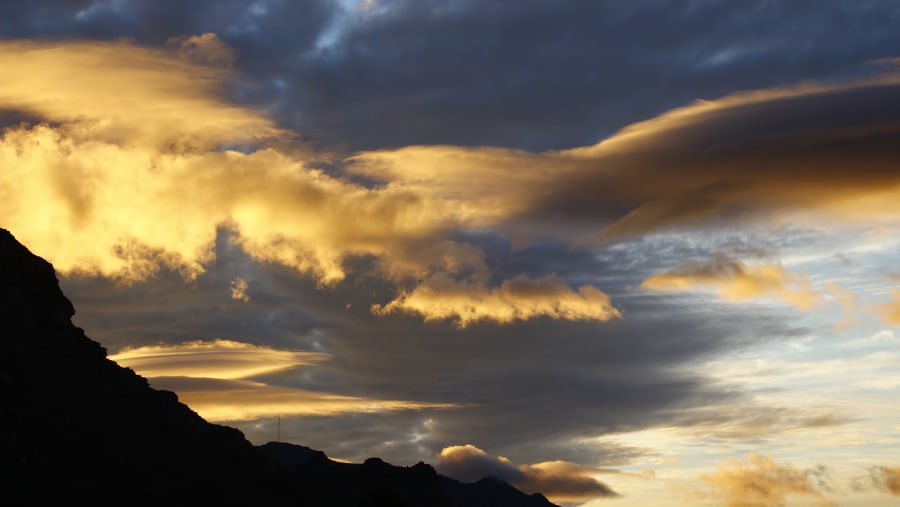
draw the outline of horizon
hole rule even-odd
[[[900,2],[710,1],[484,4],[472,1],[354,0],[182,2],[44,0],[0,7],[0,216],[0,225],[55,268],[63,291],[76,307],[73,323],[108,350],[108,357],[171,392],[208,421],[239,429],[254,446],[274,441],[319,449],[333,460],[357,463],[374,456],[400,467],[424,461],[446,476],[468,483],[488,475],[566,506],[887,506],[900,499],[900,266]]]

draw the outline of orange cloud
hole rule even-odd
[[[592,475],[609,471],[594,468],[566,461],[554,461],[516,467],[508,458],[491,456],[477,447],[470,444],[446,447],[442,450],[435,466],[443,474],[465,482],[473,482],[489,476],[509,482],[516,487],[526,493],[541,493],[556,502],[581,503],[600,497],[613,497],[619,495],[609,487]]]
[[[876,466],[870,469],[870,477],[874,486],[879,489],[894,496],[900,496],[900,467]]]
[[[215,67],[231,68],[238,55],[236,51],[227,45],[215,33],[204,33],[200,35],[176,37],[168,39],[166,46],[180,58],[193,63]]]
[[[746,300],[763,297],[778,297],[806,311],[823,298],[812,289],[808,280],[804,277],[786,270],[781,265],[765,265],[749,266],[720,254],[710,262],[691,262],[675,268],[670,271],[651,276],[642,282],[641,286],[652,290],[673,291],[686,291],[698,288],[714,288],[721,298],[730,301]]]
[[[227,340],[217,340],[209,342],[200,341],[171,345],[157,345],[127,349],[109,358],[123,366],[132,368],[140,375],[147,377],[155,388],[176,391],[181,400],[206,419],[212,421],[243,421],[282,415],[335,415],[345,413],[365,413],[402,410],[419,410],[427,408],[455,408],[461,405],[400,400],[387,400],[357,397],[286,387],[279,387],[248,379],[303,366],[313,366],[331,358],[327,354],[299,351],[280,350]]]
[[[330,359],[329,355],[321,353],[282,350],[227,340],[215,340],[213,341],[196,341],[173,345],[153,345],[127,349],[108,357],[122,366],[132,368],[139,374],[146,377],[177,376],[223,379],[239,379],[263,375],[301,366],[315,365]]]
[[[893,299],[886,303],[877,306],[876,309],[878,313],[886,323],[893,325],[900,325],[900,290],[895,290],[893,294]]]
[[[28,41],[0,41],[0,65],[7,77],[0,85],[0,106],[29,111],[52,124],[64,124],[66,135],[77,141],[102,141],[136,149],[150,147],[163,152],[210,149],[221,143],[249,142],[284,137],[287,133],[276,128],[271,121],[249,110],[229,105],[218,97],[219,88],[229,76],[226,70],[169,57],[165,52],[123,42],[113,43],[87,42],[47,43]]]
[[[251,299],[246,293],[249,286],[248,282],[245,278],[238,277],[231,281],[230,288],[232,299],[238,300],[240,301],[247,302]]]
[[[556,319],[604,321],[621,316],[621,312],[612,306],[609,296],[592,286],[582,286],[577,291],[572,289],[559,277],[548,276],[537,279],[520,276],[503,282],[499,287],[489,288],[478,282],[461,282],[439,274],[426,279],[423,283],[384,306],[374,305],[373,312],[377,314],[400,312],[421,314],[426,320],[454,319],[461,328],[475,322],[487,320],[504,323],[544,316]]]
[[[896,108],[883,106],[900,98],[900,74],[893,73],[863,81],[839,84],[805,85],[733,94],[716,100],[697,102],[625,128],[593,146],[540,153],[481,147],[418,146],[360,154],[352,158],[354,171],[433,195],[472,196],[460,199],[462,212],[490,224],[566,238],[579,235],[578,244],[595,245],[662,230],[752,221],[777,224],[800,215],[809,220],[897,220],[894,203],[900,194],[900,176],[895,169],[900,150],[894,141],[899,131]]]
[[[138,283],[164,267],[181,272],[187,278],[197,277],[213,259],[216,232],[227,227],[233,241],[256,260],[279,263],[315,277],[323,285],[337,284],[346,277],[346,259],[356,256],[373,257],[380,275],[403,286],[414,286],[434,277],[489,279],[490,273],[482,252],[473,245],[449,239],[454,231],[494,223],[514,209],[513,198],[471,197],[449,185],[437,191],[409,179],[400,179],[370,188],[317,170],[298,151],[284,152],[270,147],[290,137],[257,111],[227,104],[217,90],[234,77],[226,68],[232,55],[214,34],[171,40],[167,52],[123,43],[0,43],[0,66],[8,73],[0,88],[0,109],[27,111],[44,123],[9,126],[0,137],[0,225],[15,232],[29,247],[51,261],[61,274],[79,273],[113,278],[123,283]],[[472,289],[469,300],[492,303],[494,309],[472,317],[503,322],[540,316],[604,320],[612,313],[603,293],[591,286],[574,291],[553,281],[543,295],[520,295],[521,280],[512,280],[497,291],[459,282],[452,296],[461,298],[460,289]],[[392,301],[382,315],[404,308],[430,317],[435,303],[422,298],[436,293],[427,286]],[[246,287],[237,282],[234,297],[246,298]],[[466,313],[455,300],[447,316]],[[247,144],[257,147],[243,152],[226,147]]]
[[[795,495],[819,498],[821,505],[833,505],[824,498],[820,477],[824,474],[824,469],[818,468],[811,470],[798,470],[790,466],[779,465],[769,457],[751,454],[746,462],[732,462],[722,466],[712,475],[704,475],[699,478],[713,487],[715,496],[723,498],[725,507],[777,507],[785,505],[787,497]]]
[[[219,380],[164,377],[150,378],[150,383],[154,388],[175,391],[181,400],[205,419],[214,422],[244,421],[294,415],[317,416],[331,416],[350,413],[374,413],[394,411],[459,408],[464,405],[403,400],[389,400],[351,396],[294,388],[274,386],[259,382],[244,380]]]
[[[228,227],[234,241],[258,261],[279,263],[315,277],[322,285],[337,284],[347,276],[346,261],[357,256],[373,258],[380,276],[409,289],[374,310],[383,315],[402,311],[437,319],[454,319],[463,326],[482,320],[505,322],[540,317],[605,321],[620,315],[600,289],[590,286],[572,288],[557,279],[514,278],[494,287],[484,254],[474,245],[456,240],[456,233],[488,229],[523,237],[604,242],[672,227],[764,218],[810,210],[830,212],[835,216],[897,219],[893,204],[900,197],[895,112],[884,104],[899,103],[900,77],[893,75],[842,85],[803,86],[741,94],[691,105],[629,127],[592,147],[541,153],[486,147],[418,146],[356,154],[346,160],[349,170],[379,182],[371,187],[318,171],[303,152],[274,149],[294,134],[277,129],[261,112],[227,103],[218,90],[235,77],[227,67],[234,55],[212,33],[170,41],[168,50],[154,50],[127,43],[54,42],[0,42],[0,65],[7,73],[0,87],[0,109],[21,112],[44,123],[10,126],[0,136],[0,222],[64,274],[79,272],[136,284],[165,267],[195,278],[213,260],[216,231]],[[647,286],[674,288],[695,282],[714,285],[726,299],[777,296],[805,309],[819,299],[802,278],[777,266],[738,266],[718,282],[699,273],[668,273],[647,280]],[[847,103],[854,104],[854,115],[839,114]]]

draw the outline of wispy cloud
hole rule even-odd
[[[748,265],[719,253],[711,261],[701,262],[689,262],[662,273],[651,276],[642,282],[641,286],[652,290],[673,291],[688,291],[700,288],[709,288],[715,290],[721,298],[730,301],[746,300],[764,297],[774,297],[782,299],[806,311],[822,300],[821,296],[814,290],[806,277],[789,271],[778,264]]]
[[[777,463],[770,457],[751,453],[746,462],[733,461],[720,467],[713,474],[701,476],[701,480],[707,483],[713,488],[714,496],[723,500],[725,507],[776,507],[784,505],[789,497],[795,495],[815,498],[824,506],[834,505],[824,497],[829,488],[827,469],[821,466],[812,469],[804,470]]]
[[[109,357],[121,365],[132,368],[139,374],[147,377],[155,388],[176,391],[182,401],[209,421],[244,421],[276,416],[307,415],[324,416],[348,413],[365,413],[400,410],[418,410],[428,408],[458,408],[457,404],[377,399],[343,395],[297,388],[276,386],[252,379],[294,368],[314,366],[329,359],[329,355],[320,353],[282,350],[225,340],[217,340],[210,342],[194,342],[172,345],[156,345],[128,349]]]
[[[900,496],[900,466],[874,466],[869,469],[869,475],[872,485],[876,488],[889,494],[896,496]]]
[[[292,368],[319,364],[330,359],[328,354],[314,352],[281,350],[228,340],[217,340],[213,341],[198,341],[172,345],[163,344],[128,348],[108,358],[123,366],[131,368],[141,375],[148,377],[172,376],[195,377],[221,379],[240,379],[264,375]]]
[[[889,301],[876,306],[876,310],[883,320],[890,325],[900,325],[900,290],[895,290],[892,299]]]
[[[232,299],[239,300],[247,303],[250,299],[249,295],[246,292],[249,286],[249,282],[244,278],[239,277],[232,280],[230,285],[231,295]]]
[[[274,386],[261,382],[246,380],[196,379],[172,377],[156,377],[149,380],[154,388],[175,391],[181,400],[207,420],[222,423],[259,420],[279,416],[335,416],[345,414],[360,414],[431,409],[451,409],[464,407],[459,404],[368,398],[295,388]]]

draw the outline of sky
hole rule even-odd
[[[365,0],[249,1],[36,0],[0,3],[0,226],[53,265],[77,313],[72,320],[119,362],[177,396],[208,421],[238,427],[254,445],[279,440],[321,449],[334,459],[359,462],[374,455],[401,467],[427,461],[443,474],[469,482],[490,474],[565,506],[888,506],[900,503],[900,94],[900,0],[760,0],[508,1]]]

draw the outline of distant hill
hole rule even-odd
[[[361,464],[339,463],[329,459],[323,452],[283,442],[254,447],[238,429],[209,423],[180,401],[175,393],[151,388],[144,378],[106,358],[106,350],[71,322],[75,309],[61,291],[52,265],[29,251],[7,231],[0,228],[0,470],[0,502],[4,505],[39,505],[85,501],[95,504],[154,505],[245,505],[459,507],[553,507],[541,494],[527,495],[500,480],[487,479],[468,485],[440,475],[426,463],[400,468],[373,457]]]

